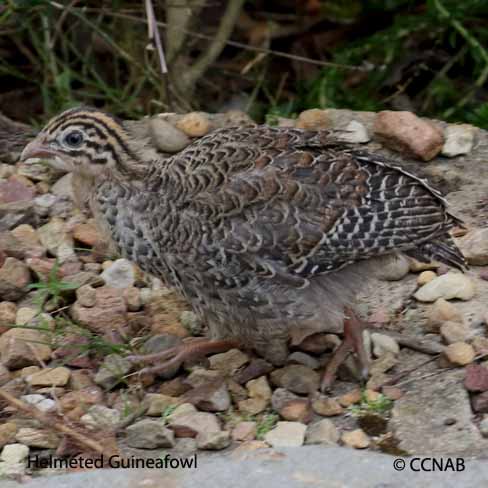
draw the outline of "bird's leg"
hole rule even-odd
[[[322,378],[321,387],[321,391],[327,391],[335,380],[337,370],[340,365],[346,358],[351,351],[355,352],[359,361],[361,369],[361,377],[365,380],[367,379],[369,370],[368,358],[364,347],[363,338],[364,323],[357,317],[351,309],[345,308],[344,331],[344,337],[343,341],[334,353],[326,368]]]
[[[128,356],[128,360],[132,362],[152,363],[162,361],[162,363],[155,366],[143,368],[140,372],[142,374],[157,374],[191,359],[197,359],[209,354],[225,352],[239,345],[237,341],[232,339],[220,340],[211,340],[204,338],[196,338],[192,340],[158,353],[143,355],[138,355]]]

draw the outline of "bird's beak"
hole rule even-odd
[[[57,154],[55,150],[51,149],[44,144],[44,139],[40,139],[36,138],[27,145],[21,153],[20,160],[24,162],[27,160],[32,158],[51,159],[56,158]]]

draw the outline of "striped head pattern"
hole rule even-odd
[[[122,172],[127,167],[126,162],[131,159],[137,159],[130,148],[128,135],[121,122],[114,117],[99,110],[83,107],[68,110],[53,118],[25,148],[21,156],[22,161],[32,158],[41,158],[57,169],[83,174],[87,176],[98,176],[107,170],[118,170]]]

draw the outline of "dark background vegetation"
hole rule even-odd
[[[324,107],[349,108],[357,110],[410,110],[422,115],[454,121],[466,121],[488,129],[488,0],[152,0],[170,73],[162,77],[156,50],[149,45],[144,0],[79,1],[17,0],[0,0],[0,112],[12,118],[35,124],[65,108],[82,103],[98,106],[125,118],[135,118],[149,113],[197,109],[219,111],[235,108],[246,110],[259,120],[272,123],[277,116],[291,116],[307,108]]]

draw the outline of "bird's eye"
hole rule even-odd
[[[64,136],[63,140],[65,144],[73,148],[79,147],[82,143],[84,139],[83,133],[78,130],[74,130],[69,132]]]

